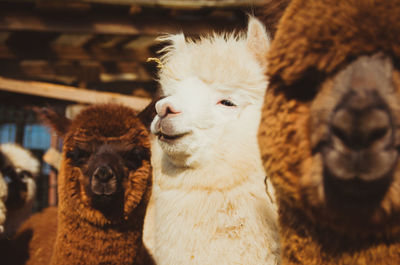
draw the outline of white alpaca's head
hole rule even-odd
[[[256,134],[260,116],[260,112],[267,84],[265,73],[267,65],[265,58],[269,47],[269,39],[262,24],[256,18],[250,18],[248,27],[247,34],[225,34],[202,38],[198,41],[186,40],[183,34],[165,36],[162,40],[171,42],[171,45],[162,50],[165,54],[161,59],[163,65],[159,74],[162,97],[156,104],[157,115],[151,125],[151,131],[157,136],[157,140],[165,155],[172,164],[182,167],[196,167],[216,161],[232,152],[237,154],[257,146]]]
[[[13,143],[5,143],[0,146],[1,151],[5,154],[13,165],[13,169],[17,175],[17,180],[13,180],[14,182],[8,183],[9,187],[9,192],[13,192],[17,194],[20,192],[25,192],[24,189],[26,189],[26,194],[24,194],[24,204],[28,203],[33,202],[36,192],[36,187],[35,180],[39,173],[40,167],[40,163],[36,157],[28,150],[17,144]],[[25,188],[19,187],[15,182],[21,181],[21,185]],[[11,186],[17,190],[10,189]],[[16,188],[17,185],[19,188]]]

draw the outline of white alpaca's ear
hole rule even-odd
[[[266,66],[267,62],[266,56],[270,46],[270,39],[263,24],[257,19],[253,17],[249,17],[246,44],[247,42],[247,47],[252,54],[254,55],[257,60],[262,66]]]
[[[160,50],[161,53],[166,52],[178,52],[184,50],[186,46],[186,42],[185,37],[183,33],[178,33],[180,34],[169,34],[162,36],[158,37],[157,40],[161,42],[167,42],[171,44],[169,45],[168,45],[164,48]]]
[[[174,46],[176,51],[181,51],[181,50],[185,49],[186,45],[185,37],[183,33],[181,33],[172,36],[171,40]]]

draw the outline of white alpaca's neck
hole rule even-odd
[[[153,245],[150,247],[158,264],[190,265],[239,264],[255,265],[264,264],[276,264],[279,254],[278,238],[276,223],[276,209],[266,194],[263,182],[265,175],[258,155],[241,156],[246,159],[238,159],[233,163],[228,163],[221,158],[216,157],[208,164],[195,168],[187,168],[177,167],[172,164],[164,157],[161,149],[157,144],[153,144],[153,159],[155,182],[153,188],[153,203],[150,208],[151,228],[147,228]]]

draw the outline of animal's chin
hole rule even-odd
[[[377,207],[385,196],[393,180],[393,173],[396,167],[398,157],[397,152],[389,150],[365,151],[352,150],[347,152],[333,151],[327,147],[322,153],[324,169],[323,172],[323,182],[326,200],[328,205],[351,214],[361,211],[369,212]]]
[[[91,197],[91,201],[92,207],[102,212],[103,212],[103,214],[107,216],[114,213],[118,213],[122,211],[121,204],[121,200],[123,196],[122,192],[118,192],[111,195],[100,194],[102,195],[93,194]]]
[[[315,155],[313,159],[313,165],[309,164],[304,172],[304,177],[300,192],[302,200],[302,204],[309,216],[317,222],[322,223],[340,230],[357,233],[361,231],[380,231],[395,216],[392,208],[387,207],[391,202],[390,196],[392,196],[391,189],[394,184],[396,167],[394,167],[382,174],[376,175],[376,178],[364,178],[355,174],[350,178],[335,175],[324,163],[320,155]]]
[[[326,202],[329,207],[336,211],[341,212],[346,215],[367,215],[374,211],[378,207],[385,196],[389,188],[392,181],[392,174],[389,173],[373,181],[364,181],[357,177],[348,180],[337,177],[327,170],[324,171],[323,182]]]
[[[115,196],[113,195],[97,194],[92,196],[92,201],[96,203],[94,204],[101,205],[102,205],[110,203],[114,200]]]
[[[91,203],[94,208],[103,212],[109,212],[113,211],[116,205],[118,205],[118,200],[123,192],[119,184],[112,181],[108,183],[103,183],[93,180],[92,179],[91,185],[86,188],[87,193],[91,199]]]

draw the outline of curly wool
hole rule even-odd
[[[282,246],[282,264],[304,264],[308,265],[331,264],[339,265],[350,264],[400,264],[400,239],[398,227],[398,215],[393,215],[392,220],[379,235],[368,231],[354,235],[353,231],[339,230],[321,224],[320,220],[312,220],[308,211],[304,207],[299,189],[302,177],[301,173],[310,166],[312,154],[308,126],[310,119],[310,101],[320,88],[322,83],[359,57],[365,55],[370,55],[380,52],[388,56],[396,63],[400,58],[400,1],[376,0],[372,1],[346,0],[339,1],[333,0],[322,1],[316,0],[294,0],[286,10],[281,20],[268,57],[270,84],[265,98],[261,123],[259,130],[259,142],[264,166],[274,185],[279,206],[280,231]],[[398,77],[394,76],[394,83],[399,84]]]
[[[306,79],[310,80],[316,73],[326,76],[333,74],[339,69],[361,55],[369,55],[381,51],[395,58],[400,58],[400,24],[399,15],[400,5],[399,1],[378,0],[374,1],[344,0],[340,1],[298,0],[291,3],[282,17],[280,26],[276,34],[276,40],[272,44],[268,59],[269,63],[268,74],[271,79],[271,86],[291,86]]]

